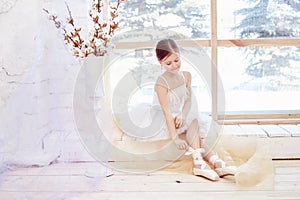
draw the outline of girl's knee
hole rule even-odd
[[[192,120],[192,121],[189,127],[188,128],[186,135],[186,136],[190,141],[192,138],[199,137],[199,124],[197,119],[196,119]]]

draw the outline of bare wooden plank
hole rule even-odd
[[[181,191],[195,191],[199,192],[216,191],[236,191],[244,189],[255,191],[260,190],[270,190],[270,185],[260,185],[257,187],[245,188],[241,188],[236,185],[233,180],[225,179],[217,182],[213,182],[200,177],[195,177],[189,176],[189,178],[185,178],[182,176],[183,181],[178,182],[174,177],[159,175],[150,177],[146,176],[140,176],[138,179],[136,174],[132,176],[122,176],[124,177],[115,176],[104,178],[89,178],[82,176],[7,176],[3,179],[0,191],[15,192],[19,191],[44,192],[80,192],[103,191],[118,192],[135,191],[139,192],[141,191],[145,192],[147,191],[166,192],[177,191],[179,186]]]
[[[49,199],[54,200],[58,199],[71,200],[98,200],[105,199],[122,200],[126,199],[135,200],[154,200],[152,199],[161,200],[199,200],[199,198],[207,200],[223,199],[238,200],[242,199],[245,200],[264,200],[268,199],[272,200],[287,199],[298,199],[300,192],[298,191],[237,191],[233,192],[229,191],[228,192],[224,191],[204,192],[183,192],[179,189],[172,192],[159,192],[155,193],[151,191],[143,192],[115,192],[99,191],[95,191],[88,193],[70,193],[32,192],[27,192],[23,193],[19,192],[0,192],[0,196],[4,199],[14,200],[17,199],[27,199],[34,200]]]
[[[92,170],[96,173],[100,175],[101,173],[104,174],[108,169],[106,168],[101,164],[97,162],[87,162],[85,163],[59,163],[43,167],[33,167],[21,168],[17,168],[14,170],[6,172],[6,175],[11,176],[41,176],[39,175],[48,176],[70,176],[85,175],[88,170]]]
[[[299,191],[300,189],[300,182],[296,181],[298,182],[294,182],[290,181],[292,182],[277,182],[274,186],[274,190],[277,191]]]
[[[135,183],[120,184],[114,183],[116,184],[107,184],[103,183],[103,185],[102,189],[106,191],[119,191],[123,192],[130,191],[135,191],[139,192],[141,191],[146,192],[144,191],[163,192],[169,192],[178,190],[180,187],[180,191],[185,192],[196,192],[194,191],[200,192],[219,191],[217,192],[224,191],[235,191],[242,190],[242,188],[239,188],[237,185],[233,184],[225,184],[212,182],[210,183],[183,183],[185,184],[177,183],[159,183],[161,184],[153,183],[139,182],[139,184]],[[261,187],[258,189],[263,190],[269,190],[270,188],[269,186],[265,186],[266,188]],[[256,188],[247,188],[247,190],[259,190]]]
[[[154,200],[152,199],[161,200],[187,200],[185,199],[194,200],[199,200],[199,198],[207,200],[224,199],[237,200],[241,199],[246,200],[264,200],[268,199],[272,200],[287,199],[297,199],[300,195],[300,191],[242,191],[228,192],[224,191],[220,192],[217,191],[213,192],[183,192],[178,190],[171,192],[161,192],[155,193],[150,191],[146,192],[108,192],[104,191],[96,192],[96,191],[88,193],[71,193],[63,192],[65,193],[47,192],[0,192],[0,195],[4,200],[9,199],[9,200],[22,199],[38,200],[45,199],[53,200],[57,199],[72,200],[95,200],[104,199],[125,200],[123,199],[138,200],[142,199],[145,200]]]
[[[288,159],[284,160],[273,160],[273,163],[276,168],[283,167],[300,167],[300,160],[291,160]]]
[[[259,141],[268,146],[270,153],[273,159],[296,159],[300,158],[300,137],[269,137],[267,138],[259,138]]]
[[[52,177],[59,176],[66,176],[64,177],[73,176],[84,176],[86,170],[90,167],[99,167],[99,171],[101,167],[99,163],[58,163],[58,164],[47,166],[49,167],[29,168],[20,168],[7,173],[5,174],[8,176],[54,176]],[[133,179],[137,179],[141,180],[141,177],[146,177],[146,179],[155,179],[156,176],[167,177],[172,182],[178,178],[183,182],[203,181],[207,181],[206,179],[202,179],[198,177],[191,175],[187,174],[183,174],[167,171],[160,170],[155,172],[140,174],[135,174],[135,175],[118,171],[114,171],[114,175],[111,179],[122,179],[127,176]],[[273,162],[275,167],[279,175],[289,175],[294,173],[299,174],[300,164],[300,160],[277,160]],[[162,180],[166,180],[163,177]],[[225,180],[231,182],[231,180]]]
[[[300,174],[300,167],[279,167],[275,169],[275,173],[280,175],[284,174],[284,175],[299,174]],[[300,183],[300,178],[299,181]]]
[[[298,124],[300,122],[299,118],[288,118],[274,119],[270,119],[267,118],[263,119],[243,119],[229,120],[225,120],[224,123],[226,125],[244,124],[252,124],[263,125],[267,124],[269,125],[280,124]]]
[[[234,200],[238,199],[249,200],[266,200],[270,194],[271,195],[277,196],[271,192],[217,192],[219,191],[213,192],[182,192],[179,187],[178,190],[173,192],[161,192],[157,193],[151,192],[126,192],[126,194],[122,192],[115,193],[103,192],[96,192],[88,194],[84,194],[80,195],[70,198],[70,200],[87,200],[85,199],[92,200],[104,199],[125,200],[124,196],[126,195],[126,199],[135,200],[154,200],[152,199],[161,200],[187,200],[185,199],[194,200],[204,199],[206,200],[227,199]],[[286,196],[293,196],[287,193]]]
[[[188,183],[197,183],[210,184],[213,182],[200,176],[196,176],[191,174],[175,173],[171,173],[173,174],[160,174],[140,175],[128,174],[120,175],[116,175],[112,176],[105,180],[106,183],[121,183],[125,184],[130,183],[141,183],[141,181],[147,183],[179,183],[183,184]],[[230,176],[225,179],[221,179],[217,182],[213,183],[222,184],[235,184],[235,181],[232,175],[230,179]]]
[[[261,129],[258,125],[252,124],[243,124],[239,125],[243,132],[248,135],[251,136],[266,137],[267,137],[267,136],[266,132]]]
[[[102,179],[93,179],[83,176],[7,176],[3,178],[1,186],[0,191],[16,192],[17,191],[24,192],[28,191],[43,192],[90,192],[96,189],[99,189],[102,181]]]
[[[77,195],[79,195],[78,194],[71,192],[19,192],[21,191],[13,192],[8,192],[0,191],[0,194],[1,200],[57,200],[68,199]]]
[[[221,182],[216,183],[211,181],[205,182],[200,181],[198,182],[189,182],[180,184],[174,181],[170,182],[147,182],[142,179],[136,180],[137,179],[132,180],[128,177],[127,181],[117,182],[112,177],[104,179],[92,179],[81,176],[18,176],[8,176],[4,178],[1,187],[1,191],[34,191],[55,192],[53,191],[61,192],[65,192],[69,191],[76,192],[89,192],[97,190],[108,191],[122,192],[131,191],[154,191],[158,192],[163,191],[174,191],[180,187],[181,191],[234,191],[238,189],[234,183],[230,184]],[[161,179],[163,177],[156,176],[157,179]]]
[[[38,176],[42,175],[49,176],[58,176],[63,175],[61,176],[80,175],[84,175],[86,171],[90,168],[92,168],[96,171],[98,167],[100,169],[98,170],[103,170],[103,165],[97,162],[84,162],[80,163],[76,162],[77,163],[56,163],[52,165],[44,167],[35,167],[21,168],[17,168],[13,170],[6,173],[6,175],[13,176]],[[122,169],[124,170],[133,166],[136,168],[141,165],[141,166],[146,165],[151,165],[151,163],[156,161],[147,162],[139,161],[115,161],[108,165],[111,167],[117,170],[113,170],[114,174],[121,174],[119,175],[127,174],[131,174],[133,173],[121,171]],[[144,174],[149,174],[172,175],[174,172],[160,170],[156,171],[151,170],[153,171],[149,172],[141,173]]]
[[[211,182],[204,178],[190,174],[170,172],[171,171],[155,171],[157,172],[149,173],[137,174],[123,173],[117,172],[112,176],[108,178],[112,181],[119,182],[138,182],[142,180],[148,182],[174,182],[178,181],[182,183],[193,182]],[[41,176],[55,177],[60,176],[66,177],[73,176],[85,176],[85,170],[88,168],[77,167],[80,169],[74,168],[68,168],[62,169],[64,168],[53,169],[49,168],[45,169],[34,168],[20,169],[14,171],[6,174],[6,176],[15,177],[25,177],[38,178]],[[221,179],[219,182],[233,183],[235,180],[228,178],[226,179]],[[102,178],[106,178],[103,175]],[[96,178],[101,178],[100,176]]]
[[[300,173],[296,174],[277,174],[274,179],[276,183],[277,182],[285,182],[283,181],[290,182],[300,182]]]
[[[289,190],[285,191],[235,191],[216,191],[186,192],[180,191],[180,187],[176,191],[168,192],[151,192],[153,191],[141,192],[136,191],[130,192],[110,192],[104,191],[80,192],[18,192],[6,192],[0,191],[0,195],[2,199],[7,199],[11,200],[16,199],[28,199],[32,200],[49,199],[79,200],[95,200],[104,199],[125,200],[123,199],[138,200],[142,199],[151,200],[155,199],[158,200],[176,200],[183,199],[198,200],[201,195],[201,199],[211,200],[220,199],[225,199],[236,200],[240,199],[247,200],[251,200],[255,199],[260,200],[273,199],[271,200],[288,199],[296,199],[300,196],[300,192],[296,190],[292,191]]]
[[[268,198],[266,199],[275,200],[284,200],[291,199],[289,200],[295,199],[293,200],[299,199],[300,194],[299,190],[297,191],[291,191],[287,190],[285,191],[274,191],[269,194],[268,193]]]
[[[219,119],[232,120],[236,120],[240,119],[244,120],[251,119],[287,119],[300,118],[300,114],[296,113],[279,113],[273,114],[263,113],[263,112],[259,114],[254,114],[250,112],[243,112],[243,114],[233,114],[219,115]]]
[[[279,126],[287,131],[294,137],[300,137],[300,127],[296,125],[294,125],[288,124],[290,125],[284,124],[280,124]]]
[[[243,130],[241,129],[239,125],[224,125],[222,128],[222,134],[225,135],[230,135],[243,136],[247,136]]]
[[[261,125],[258,127],[260,127],[267,133],[269,137],[287,137],[291,136],[290,133],[289,133],[285,130],[279,126],[275,125]]]

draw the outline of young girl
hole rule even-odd
[[[236,171],[236,166],[229,166],[222,160],[213,151],[209,151],[204,145],[200,135],[198,119],[197,118],[190,120],[187,119],[191,105],[191,74],[187,71],[180,71],[181,65],[180,54],[179,49],[175,41],[171,39],[163,39],[156,44],[156,55],[159,62],[165,70],[163,74],[159,76],[155,84],[156,100],[158,105],[160,105],[165,117],[165,129],[169,134],[170,138],[174,140],[175,143],[180,150],[186,150],[188,154],[192,154],[194,162],[194,174],[205,177],[211,180],[215,181],[226,175],[234,175]],[[207,161],[213,168],[213,169],[205,162]]]

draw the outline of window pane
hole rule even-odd
[[[116,57],[109,65],[109,74],[110,84],[109,88],[112,95],[119,87],[126,86],[126,89],[133,84],[135,89],[131,91],[128,91],[130,96],[128,106],[145,103],[152,103],[154,93],[153,86],[158,76],[164,72],[157,60],[153,48],[144,48],[146,49],[124,50],[115,50],[114,53]],[[197,56],[199,66],[195,66],[188,54],[192,54],[196,51],[189,49],[185,49],[181,51],[181,57],[182,71],[186,70],[191,72],[192,78],[192,90],[199,112],[211,112],[211,98],[209,86],[209,82],[210,80],[205,77],[204,73],[201,73],[202,69],[198,68],[199,67],[207,69],[209,75],[207,75],[210,79],[211,75],[210,70],[212,66],[206,66],[211,63],[206,53],[207,48],[203,50],[203,55]],[[126,76],[130,76],[134,80],[133,83],[122,83],[122,79]]]
[[[217,1],[218,11],[218,33],[219,38],[270,38],[279,37],[300,38],[300,3],[296,1],[282,0],[271,0],[273,1],[265,0],[238,0],[226,1],[221,0]]]
[[[227,111],[277,111],[300,110],[300,62],[299,57],[300,51],[300,47],[231,47],[225,48],[219,48],[219,72],[225,91]]]
[[[137,37],[141,41],[155,40],[167,37],[186,39],[195,38],[209,38],[210,32],[210,17],[209,13],[210,9],[209,4],[209,0],[202,1],[184,0],[131,0],[121,5],[119,17],[120,17],[120,28],[118,32],[124,33],[128,31],[136,33],[122,38],[121,40],[137,42],[136,34],[142,34],[146,37]]]

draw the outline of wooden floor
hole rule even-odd
[[[19,168],[5,172],[1,178],[0,187],[0,200],[60,200],[64,199],[71,200],[85,200],[120,199],[124,200],[129,199],[133,200],[136,199],[142,200],[149,199],[154,200],[165,199],[201,199],[205,200],[210,199],[268,199],[272,200],[281,199],[300,199],[300,160],[278,160],[274,162],[275,170],[275,176],[272,185],[269,181],[254,187],[248,188],[241,188],[236,185],[233,177],[224,179],[217,182],[212,182],[203,178],[185,174],[179,174],[171,172],[159,171],[149,174],[129,174],[118,172],[109,177],[102,177],[90,178],[85,175],[88,168],[100,166],[97,162],[56,163],[46,167],[37,167]]]
[[[242,200],[246,199],[257,200],[300,199],[300,160],[293,159],[289,160],[286,158],[299,158],[300,152],[300,125],[226,125],[223,130],[223,134],[233,134],[242,136],[253,135],[258,136],[259,139],[266,140],[270,147],[273,158],[285,160],[273,160],[275,168],[275,175],[272,180],[268,180],[254,187],[246,188],[242,188],[237,185],[233,177],[225,178],[217,182],[212,182],[206,179],[186,174],[180,174],[172,172],[158,171],[148,174],[130,174],[118,172],[114,172],[114,175],[109,177],[99,176],[91,178],[86,175],[87,170],[101,167],[99,163],[95,162],[82,146],[79,139],[75,137],[68,140],[65,149],[58,162],[46,167],[37,167],[15,168],[0,175],[0,200],[102,200],[106,199],[135,200],[176,200],[180,199],[185,200],[202,200],[219,199]],[[137,162],[129,164],[137,165]]]

